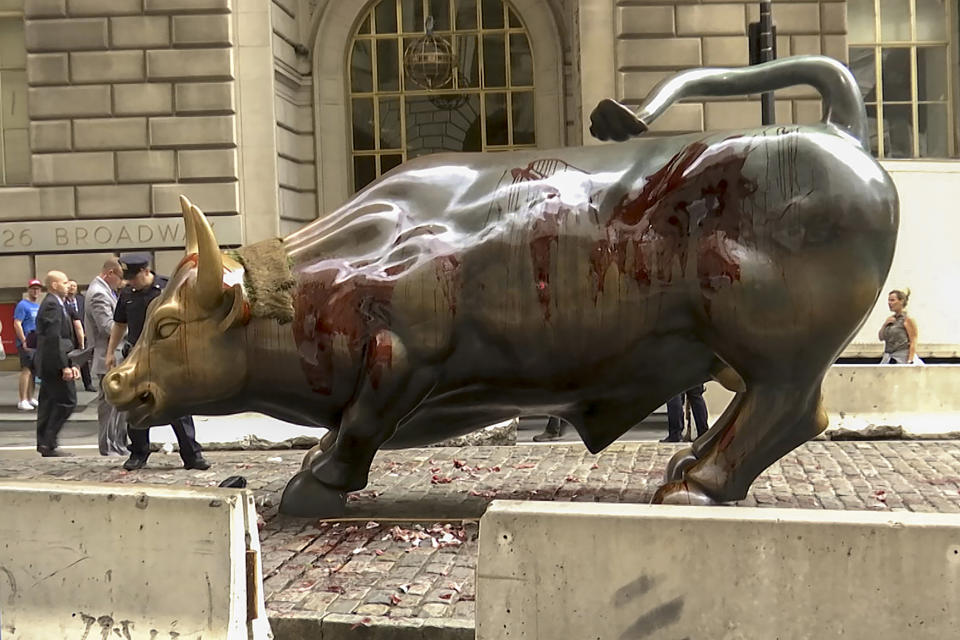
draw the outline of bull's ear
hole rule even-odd
[[[185,250],[187,255],[191,255],[198,252],[197,235],[191,210],[192,204],[184,195],[180,195],[179,199],[184,220],[185,234]]]
[[[196,282],[196,297],[203,309],[212,310],[220,306],[224,295],[223,284],[223,258],[211,227],[203,214],[195,205],[191,205],[191,213],[197,237],[198,252],[198,258]]]
[[[225,297],[232,298],[232,305],[224,318],[219,322],[218,327],[219,332],[223,333],[234,326],[247,324],[249,320],[249,309],[245,300],[242,288],[239,284],[235,284],[223,294]]]

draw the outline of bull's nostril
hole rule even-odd
[[[104,381],[106,385],[108,390],[115,393],[120,391],[122,384],[122,377],[117,374],[111,374],[106,377]]]

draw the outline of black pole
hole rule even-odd
[[[761,0],[759,4],[759,46],[759,58],[761,63],[771,61],[775,59],[772,17],[772,2],[768,0]],[[775,101],[773,92],[766,92],[761,95],[761,113],[763,125],[773,124],[775,120]]]

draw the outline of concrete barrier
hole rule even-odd
[[[668,506],[495,501],[481,519],[477,603],[477,640],[585,638],[601,640],[655,639],[800,640],[843,637],[851,640],[954,639],[960,628],[960,515],[946,514],[685,507]]]
[[[887,365],[835,365],[827,372],[822,389],[824,404],[829,416],[828,434],[840,430],[865,432],[876,427],[900,427],[906,436],[927,437],[942,436],[957,437],[960,433],[960,394],[955,393],[960,387],[960,365],[891,366]],[[734,395],[715,382],[707,383],[705,398],[711,420],[718,418]]]
[[[5,640],[44,640],[110,638],[129,640],[176,638],[180,640],[266,640],[272,637],[264,606],[256,514],[252,493],[240,490],[175,488],[157,486],[24,481],[0,483],[0,639]]]

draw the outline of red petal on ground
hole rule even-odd
[[[370,617],[365,617],[358,622],[351,626],[350,629],[353,630],[361,626],[365,627],[370,625],[372,621]]]

